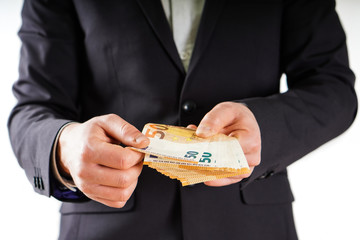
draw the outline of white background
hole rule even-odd
[[[294,211],[298,234],[300,239],[324,239],[328,240],[337,239],[360,239],[360,189],[359,185],[360,169],[360,121],[358,118],[351,128],[344,134],[289,167],[289,172],[291,183],[296,200],[294,204]],[[43,240],[56,239],[58,235],[59,215],[58,210],[60,205],[57,200],[39,195],[34,192],[23,171],[19,166],[12,152],[8,139],[8,133],[6,127],[7,118],[11,109],[15,102],[11,92],[11,87],[18,75],[17,71],[20,43],[16,35],[20,25],[21,0],[0,0],[0,122],[0,145],[1,155],[0,162],[1,166],[0,179],[0,218],[1,222],[0,239],[34,239]],[[339,0],[337,8],[347,34],[351,65],[357,76],[360,76],[360,0]],[[360,95],[359,84],[356,84],[357,91]]]

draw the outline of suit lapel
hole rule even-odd
[[[176,47],[171,30],[165,15],[160,1],[141,0],[137,0],[143,12],[156,35],[166,51],[174,63],[181,72],[185,74],[184,68]],[[189,76],[191,72],[194,69],[206,48],[207,44],[210,39],[218,19],[222,11],[225,0],[206,0],[194,48],[188,71]]]
[[[167,52],[174,63],[183,74],[186,74],[181,60],[178,53],[169,24],[164,13],[160,0],[155,1],[145,0],[137,0],[142,10],[153,30]]]
[[[202,54],[205,50],[214,30],[219,17],[222,11],[225,0],[206,0],[198,32],[193,52],[188,71],[188,75],[190,75],[192,70],[193,70],[201,57]]]

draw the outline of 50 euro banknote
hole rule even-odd
[[[170,159],[162,158],[149,154],[145,154],[144,164],[171,178],[180,180],[183,186],[209,181],[223,178],[236,176],[246,172],[248,172],[243,170],[239,171],[227,171],[226,169],[218,168],[207,168],[199,167],[195,166],[189,167],[189,163],[176,162],[174,159]]]
[[[183,127],[149,123],[144,126],[143,132],[150,140],[148,147],[142,149],[132,148],[137,151],[145,153],[144,164],[149,166],[166,175],[172,178],[179,179],[184,185],[213,180],[221,178],[234,176],[251,172],[240,144],[236,138],[227,136],[223,134],[217,134],[208,138],[201,138],[196,135],[195,130]]]

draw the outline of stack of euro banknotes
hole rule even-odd
[[[223,134],[217,134],[208,138],[202,138],[197,136],[194,129],[187,128],[176,126],[149,123],[144,126],[143,132],[150,140],[148,147],[142,149],[136,148],[131,149],[145,153],[144,164],[171,178],[180,180],[183,186],[224,178],[245,174],[251,172],[242,149],[237,139]]]

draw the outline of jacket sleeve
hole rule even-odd
[[[357,100],[354,88],[354,75],[349,68],[345,34],[335,11],[335,0],[287,0],[284,5],[283,13],[281,67],[287,78],[288,92],[265,97],[247,99],[243,101],[253,112],[260,126],[262,142],[261,164],[254,171],[251,177],[244,183],[243,187],[255,179],[265,178],[283,170],[293,162],[345,131],[351,124],[355,117],[357,109]]]
[[[15,154],[21,166],[25,171],[36,192],[47,196],[51,196],[51,172],[50,164],[51,152],[54,140],[60,128],[69,121],[76,121],[80,110],[77,103],[78,99],[77,95],[79,83],[78,69],[79,65],[78,52],[82,50],[78,41],[81,37],[78,24],[72,2],[68,0],[25,0],[22,12],[22,24],[19,34],[22,43],[18,81],[13,85],[13,92],[18,101],[9,118],[8,125],[11,142]]]

